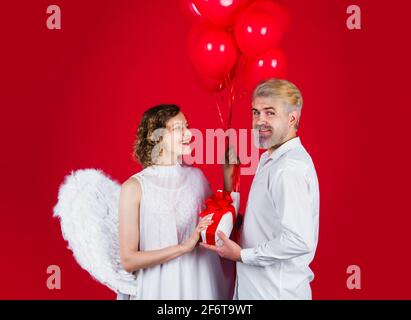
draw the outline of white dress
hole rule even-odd
[[[139,180],[142,187],[142,197],[140,205],[140,234],[139,251],[145,251],[156,250],[182,243],[191,236],[199,220],[198,214],[204,209],[204,200],[212,194],[208,182],[200,169],[178,164],[171,166],[151,166],[132,176]],[[119,295],[117,299],[143,300],[147,299],[153,300],[168,299],[172,300],[183,299],[232,299],[234,284],[234,264],[203,248],[196,247],[193,251],[163,264],[137,271],[138,294],[134,296]]]

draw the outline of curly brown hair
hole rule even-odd
[[[133,147],[133,156],[135,160],[142,164],[143,167],[147,167],[153,165],[152,153],[153,149],[158,142],[152,139],[154,131],[161,128],[165,128],[168,120],[179,114],[180,110],[179,106],[172,104],[162,104],[153,107],[145,111],[139,125]]]

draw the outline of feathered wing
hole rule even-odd
[[[74,171],[66,177],[59,190],[58,201],[54,209],[54,216],[60,219],[63,237],[68,243],[68,247],[73,253],[76,260],[82,268],[89,272],[91,276],[117,293],[135,295],[137,290],[137,273],[130,273],[124,270],[121,265],[119,253],[118,226],[118,210],[120,190],[120,184],[110,178],[101,171],[93,168]]]

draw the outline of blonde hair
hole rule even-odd
[[[269,98],[278,99],[283,102],[284,107],[285,111],[289,113],[293,111],[297,111],[298,117],[296,128],[297,130],[299,120],[301,116],[301,112],[303,105],[303,100],[302,95],[299,89],[292,83],[286,80],[278,79],[270,79],[263,82],[257,86],[253,93],[252,100],[254,100],[259,97],[264,97]]]

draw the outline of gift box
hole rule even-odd
[[[230,192],[219,190],[216,194],[206,200],[206,209],[199,214],[201,218],[211,214],[211,218],[214,222],[204,230],[201,233],[202,242],[212,245],[220,246],[223,244],[222,240],[218,237],[217,232],[220,231],[224,233],[229,238],[234,227],[240,204],[240,196],[239,192]]]

